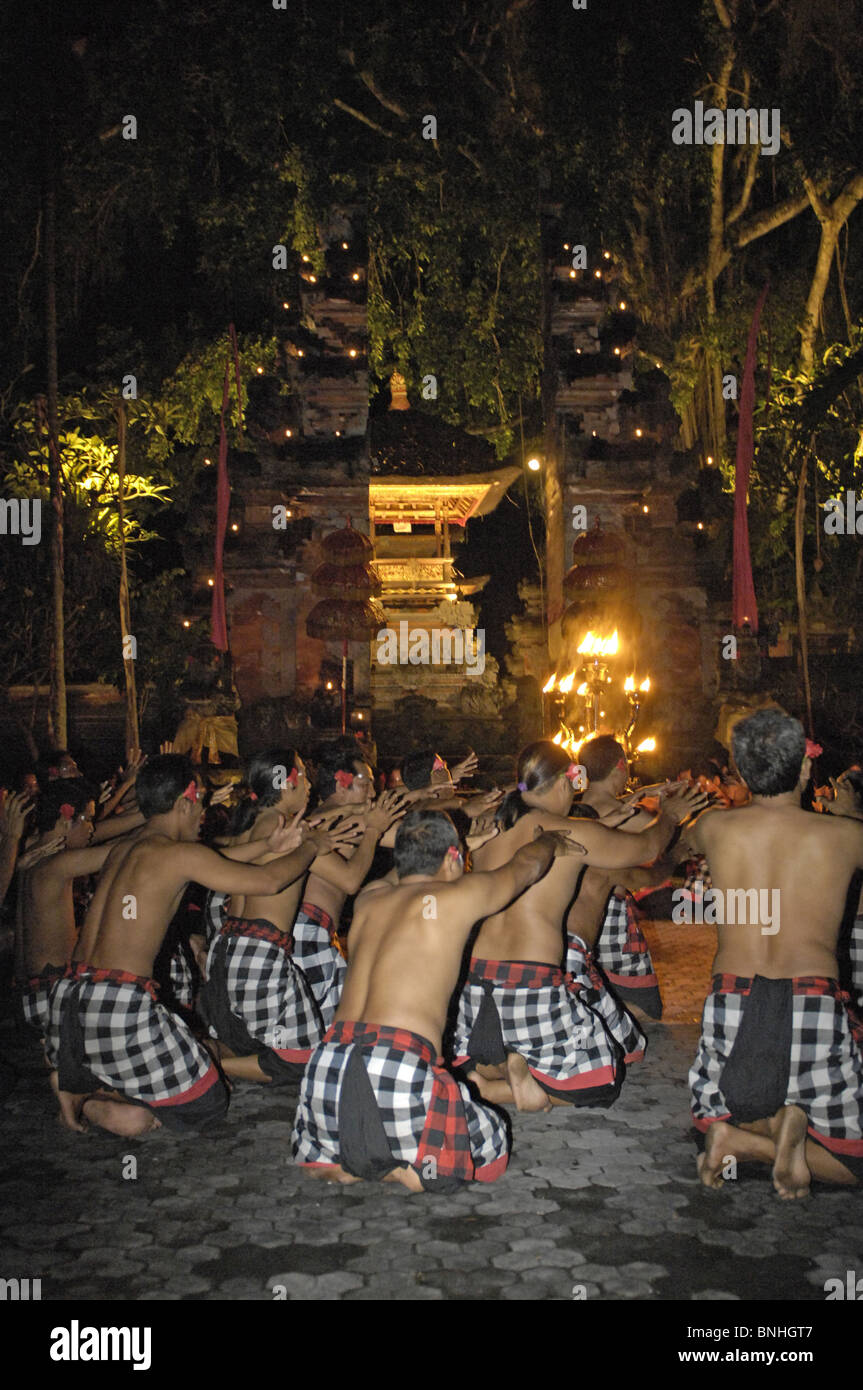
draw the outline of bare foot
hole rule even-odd
[[[362,1181],[357,1177],[348,1173],[339,1165],[329,1165],[320,1168],[306,1166],[303,1171],[308,1178],[346,1185]]]
[[[482,1098],[494,1104],[515,1104],[516,1100],[508,1080],[489,1079],[477,1070],[467,1073],[468,1078],[476,1087]]]
[[[405,1166],[396,1168],[381,1180],[385,1182],[395,1182],[401,1184],[414,1194],[424,1191],[420,1177],[414,1168]]]
[[[161,1127],[161,1123],[157,1117],[145,1107],[116,1101],[97,1096],[87,1096],[82,1104],[82,1114],[86,1103],[87,1109],[85,1118],[91,1123],[113,1134],[123,1137],[135,1137]]]
[[[552,1108],[549,1096],[532,1076],[525,1059],[516,1053],[508,1053],[506,1061],[507,1076],[518,1111],[528,1113],[547,1112]]]
[[[81,1114],[84,1102],[87,1098],[87,1094],[75,1094],[59,1090],[58,1072],[52,1068],[49,1078],[50,1084],[58,1102],[59,1110],[57,1121],[61,1126],[73,1132],[82,1133],[86,1132],[88,1128],[87,1120],[83,1119]]]
[[[774,1140],[766,1135],[741,1129],[725,1121],[719,1121],[710,1125],[706,1135],[704,1152],[697,1157],[697,1167],[700,1180],[705,1187],[717,1189],[722,1187],[725,1180],[721,1172],[729,1159],[772,1163],[777,1155]]]
[[[773,1185],[782,1200],[795,1200],[809,1195],[811,1176],[806,1160],[807,1116],[800,1107],[791,1105],[783,1108],[775,1143],[776,1155],[773,1171]]]

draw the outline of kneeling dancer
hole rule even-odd
[[[644,1047],[644,1038],[615,1008],[612,1028],[599,1008],[581,941],[569,949],[568,976],[563,973],[563,920],[585,863],[616,870],[653,858],[664,848],[680,820],[707,802],[701,794],[681,791],[667,800],[667,809],[650,827],[636,834],[625,834],[588,819],[568,820],[577,770],[565,752],[548,740],[528,745],[519,758],[517,792],[509,794],[497,815],[504,832],[484,845],[475,855],[478,869],[494,868],[534,834],[536,826],[570,832],[584,844],[584,858],[557,860],[545,879],[499,913],[489,909],[474,946],[467,983],[461,994],[454,1046],[455,1065],[463,1065],[487,1100],[515,1104],[522,1111],[548,1110],[552,1103],[603,1106],[614,1102],[623,1080],[625,1051],[635,1060]],[[622,1042],[614,1034],[619,1025]]]
[[[52,992],[46,1040],[46,1057],[58,1073],[60,1107],[68,1127],[82,1130],[87,1120],[120,1135],[136,1135],[162,1124],[182,1130],[197,1129],[223,1117],[228,1105],[227,1087],[210,1051],[196,1040],[186,1024],[160,1002],[152,976],[154,959],[187,885],[192,880],[218,891],[276,893],[297,876],[297,854],[284,854],[263,867],[232,862],[196,841],[202,815],[201,785],[188,758],[163,754],[148,761],[138,778],[138,804],[147,824],[130,839],[118,844],[108,856],[88,913],[74,962]],[[270,838],[268,849],[276,854],[292,841],[293,832],[279,828]]]
[[[728,1158],[771,1164],[774,1188],[783,1200],[806,1196],[812,1179],[851,1186],[863,1177],[863,1028],[837,981],[836,943],[848,887],[855,870],[863,867],[863,827],[853,819],[807,813],[799,804],[811,770],[801,723],[777,709],[766,709],[738,722],[731,737],[735,762],[753,797],[744,807],[706,812],[688,835],[693,846],[707,856],[720,912],[712,991],[705,1002],[700,1045],[689,1076],[694,1123],[705,1139],[697,1166],[703,1185],[721,1188]]]
[[[335,1022],[313,1054],[302,1085],[293,1138],[293,1153],[300,1164],[338,1182],[375,1178],[400,1182],[411,1190],[453,1191],[465,1180],[494,1181],[506,1170],[509,1146],[505,1118],[477,1100],[444,1067],[440,1053],[448,1003],[456,986],[462,954],[471,929],[484,912],[498,910],[545,874],[555,853],[570,853],[574,847],[561,837],[540,834],[495,872],[465,874],[458,832],[445,812],[419,811],[410,813],[401,824],[395,839],[395,884],[382,881],[368,885],[357,897],[346,982]]]

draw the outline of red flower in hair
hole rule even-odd
[[[296,767],[293,767],[286,777],[286,782],[296,789],[298,785],[298,773]]]
[[[183,793],[183,797],[194,804],[198,802],[198,789],[196,781],[193,779],[186,788]]]
[[[439,755],[435,755],[435,757],[432,768],[432,771],[442,770],[446,770],[446,763],[441,759]]]
[[[63,819],[70,822],[73,818],[75,813],[74,807],[68,803],[63,803],[59,809]]]
[[[819,756],[823,753],[823,747],[813,740],[806,738],[806,755],[811,758],[815,758]]]
[[[354,774],[341,770],[337,770],[334,775],[334,779],[339,786],[348,789],[353,785],[354,778]]]
[[[253,802],[258,802],[258,795],[253,791],[249,791],[249,799]]]

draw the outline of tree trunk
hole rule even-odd
[[[798,627],[807,718],[807,730],[810,738],[814,737],[813,726],[812,701],[808,653],[808,623],[805,575],[803,561],[803,543],[806,491],[806,477],[809,460],[812,455],[814,436],[810,439],[800,472],[795,517],[795,564],[798,619]]]
[[[58,378],[56,290],[56,189],[57,185],[56,144],[51,63],[48,56],[53,52],[53,30],[49,30],[43,80],[42,124],[44,321],[46,369],[48,459],[50,485],[51,529],[52,616],[50,650],[50,695],[49,720],[53,742],[58,747],[65,747],[67,742],[67,713],[65,667],[64,592],[64,488],[58,441]]]
[[[118,507],[120,563],[119,609],[122,641],[126,704],[126,736],[125,747],[129,756],[133,756],[139,749],[139,736],[135,671],[136,645],[131,629],[131,624],[126,555],[124,505],[126,450],[126,417],[125,408],[121,401],[117,408],[118,430]]]

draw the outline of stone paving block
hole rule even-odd
[[[443,1301],[445,1297],[444,1293],[438,1288],[422,1285],[418,1285],[411,1289],[409,1294],[405,1294],[404,1298],[413,1301]],[[381,1301],[384,1296],[388,1299],[399,1298],[398,1294],[389,1293],[385,1295],[373,1288],[363,1288],[356,1290],[350,1291],[343,1296],[345,1301]]]
[[[740,1301],[739,1295],[733,1293],[712,1289],[705,1289],[691,1293],[689,1297],[691,1301]]]
[[[271,1276],[266,1282],[266,1287],[272,1294],[276,1286],[284,1286],[289,1300],[300,1301],[337,1301],[345,1292],[362,1287],[364,1281],[358,1275],[344,1271],[335,1271],[314,1277],[295,1273]]]

